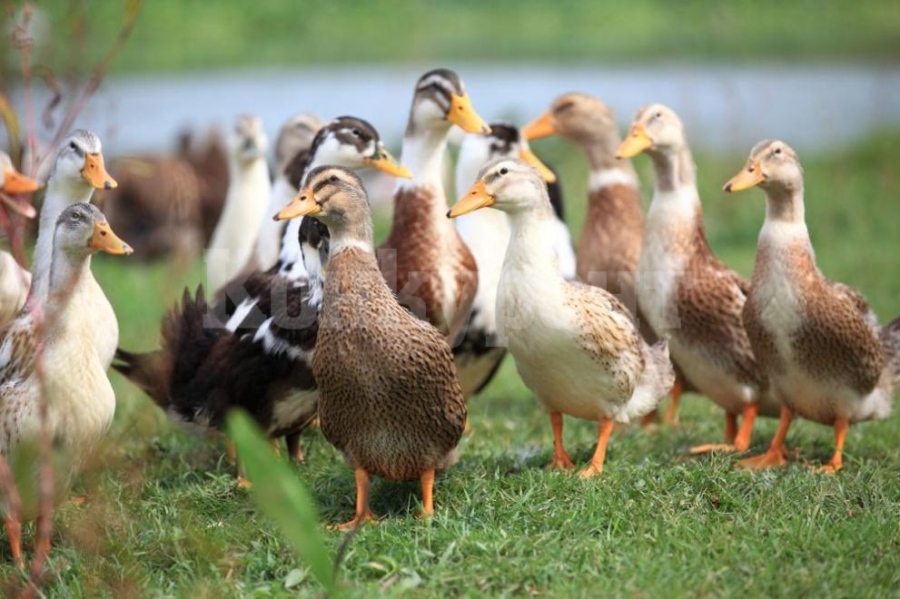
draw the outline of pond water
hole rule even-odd
[[[788,65],[760,66],[738,65],[572,66],[452,65],[462,75],[477,110],[487,119],[504,117],[522,123],[540,114],[558,93],[577,90],[594,94],[612,106],[624,128],[639,105],[660,101],[673,107],[684,119],[692,145],[699,149],[744,153],[759,139],[778,136],[802,151],[842,147],[880,128],[900,126],[900,67],[888,65]],[[283,118],[296,111],[309,110],[327,118],[349,113],[370,120],[394,146],[403,133],[415,80],[431,66],[328,67],[275,70],[247,70],[133,77],[109,77],[77,124],[98,131],[111,155],[171,148],[176,132],[183,127],[203,127],[215,123],[228,126],[239,112],[254,112],[262,118],[273,136]],[[14,103],[21,104],[21,96],[14,96]]]

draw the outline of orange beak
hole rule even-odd
[[[519,158],[535,167],[539,172],[546,183],[554,183],[557,178],[554,172],[547,167],[528,147],[522,146],[519,153]]]
[[[402,178],[412,178],[412,174],[409,170],[398,163],[386,149],[381,148],[379,158],[372,158],[366,157],[363,161],[365,165],[382,171],[392,176]]]
[[[103,156],[98,152],[93,154],[86,154],[84,166],[81,171],[82,177],[91,185],[97,189],[111,189],[116,188],[118,184],[109,174],[105,168]]]
[[[530,140],[551,136],[558,133],[553,123],[551,111],[547,111],[538,118],[527,125],[521,130],[521,134],[525,139]]]
[[[459,95],[455,94],[451,94],[451,106],[446,118],[451,122],[455,124],[468,133],[481,134],[489,134],[491,130],[487,123],[479,116],[472,106],[470,98],[467,94]]]
[[[765,181],[765,176],[762,172],[758,161],[748,161],[746,167],[733,177],[724,185],[723,190],[730,193],[746,190],[756,186]]]
[[[627,137],[621,143],[616,153],[616,158],[620,159],[631,158],[640,154],[652,146],[652,141],[646,133],[645,127],[641,124],[634,124],[630,129]]]
[[[107,221],[97,221],[94,225],[93,233],[88,242],[89,247],[114,255],[128,255],[133,253],[133,249],[113,232]]]
[[[13,169],[8,169],[3,174],[4,178],[4,182],[2,187],[2,191],[9,194],[26,193],[33,192],[40,188],[41,184],[37,181],[26,176]]]
[[[302,190],[293,198],[291,202],[274,216],[274,220],[278,221],[282,220],[286,220],[308,215],[313,216],[322,212],[321,206],[315,201],[312,189],[308,188]]]
[[[467,194],[456,203],[448,212],[448,218],[453,218],[470,213],[482,208],[492,206],[495,202],[495,198],[487,192],[486,185],[483,180],[479,180],[472,187]]]

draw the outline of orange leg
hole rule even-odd
[[[5,526],[10,546],[12,557],[17,569],[24,570],[25,564],[22,555],[21,524],[17,517],[7,514],[5,517]]]
[[[435,475],[435,469],[430,469],[423,473],[420,478],[423,497],[423,509],[421,515],[422,517],[427,518],[432,516],[434,511],[433,506],[433,487]]]
[[[846,434],[849,427],[849,421],[845,419],[839,419],[834,422],[835,443],[836,447],[831,461],[817,469],[818,471],[829,474],[833,474],[842,469],[842,455]]]
[[[715,451],[735,451],[733,443],[737,433],[737,415],[729,412],[725,412],[725,443],[711,443],[695,446],[690,449],[689,453],[693,455],[708,453]]]
[[[793,412],[789,409],[782,406],[780,414],[779,425],[774,437],[767,451],[761,455],[739,461],[737,466],[749,469],[762,469],[782,466],[786,464],[785,447],[786,436],[793,419]]]
[[[607,445],[614,426],[613,420],[608,418],[604,418],[599,421],[598,430],[598,443],[594,454],[588,466],[579,472],[579,476],[583,478],[588,478],[598,476],[602,473],[604,464]]]
[[[678,413],[680,401],[684,386],[683,381],[677,377],[671,391],[671,400],[663,418],[663,423],[670,426],[677,426],[678,422]]]
[[[563,418],[561,412],[550,412],[550,416],[554,439],[554,456],[549,466],[550,470],[559,469],[567,470],[574,468],[574,464],[570,456],[564,448],[562,435],[563,427]]]
[[[743,419],[739,430],[734,439],[734,450],[738,452],[743,452],[748,450],[750,446],[752,432],[754,424],[758,414],[759,404],[757,403],[744,404],[743,411]]]
[[[346,530],[354,528],[364,523],[375,519],[368,505],[369,481],[369,477],[367,472],[361,468],[355,469],[355,477],[357,497],[356,498],[356,510],[354,518],[345,523],[331,527],[340,530]]]

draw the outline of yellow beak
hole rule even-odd
[[[472,187],[467,194],[456,203],[448,212],[448,218],[453,218],[470,213],[482,208],[494,205],[495,201],[494,197],[487,192],[486,186],[483,180],[479,180]]]
[[[748,161],[746,168],[742,170],[728,181],[723,188],[725,192],[737,192],[749,189],[758,185],[764,181],[765,177],[762,172],[758,161]]]
[[[519,158],[535,167],[539,172],[546,183],[554,183],[557,178],[554,172],[547,167],[529,148],[522,146],[519,153]]]
[[[112,189],[118,186],[117,182],[108,174],[105,168],[103,156],[98,152],[93,154],[86,154],[84,166],[81,172],[82,177],[91,185],[97,189]]]
[[[641,124],[634,124],[630,129],[627,137],[621,143],[616,153],[616,158],[622,159],[636,156],[643,152],[652,146],[652,141],[646,133],[644,126]]]
[[[387,150],[382,148],[378,158],[372,158],[366,157],[363,161],[365,165],[382,171],[392,176],[402,178],[412,178],[412,173],[406,168],[396,161]]]
[[[89,247],[114,255],[128,255],[133,253],[133,249],[113,232],[108,222],[104,221],[95,222],[92,235],[88,242]]]
[[[308,215],[315,215],[322,212],[321,206],[315,202],[313,193],[311,189],[307,188],[300,191],[298,195],[294,197],[292,201],[274,216],[275,221],[286,220]]]
[[[8,169],[3,173],[4,181],[2,191],[9,194],[26,193],[36,191],[42,185],[37,181],[22,174],[13,169]]]
[[[552,121],[551,111],[547,111],[541,116],[524,127],[521,131],[522,136],[528,140],[536,139],[555,135],[557,131]]]
[[[455,94],[451,94],[451,106],[447,118],[451,122],[455,124],[468,133],[481,134],[489,134],[491,130],[487,123],[479,116],[472,106],[470,98],[467,94],[459,95]]]

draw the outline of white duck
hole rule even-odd
[[[58,452],[68,462],[57,484],[58,489],[65,489],[85,457],[90,453],[107,430],[115,412],[115,397],[95,344],[98,328],[110,335],[117,331],[117,323],[99,317],[93,278],[90,274],[90,256],[98,250],[118,255],[131,253],[131,248],[114,235],[101,211],[87,203],[77,203],[64,209],[58,218],[52,241],[50,266],[48,270],[45,295],[38,305],[39,310],[24,310],[5,331],[0,351],[0,452],[8,457],[18,449],[35,445],[39,440],[41,396],[53,399],[47,404],[49,433]],[[14,560],[21,565],[20,524],[8,515],[6,523]],[[29,519],[35,517],[34,504],[24,505],[23,517]]]
[[[478,282],[470,319],[462,339],[453,349],[461,386],[465,397],[479,393],[493,377],[507,351],[496,343],[496,296],[504,255],[509,239],[508,217],[499,210],[482,210],[455,220],[457,230],[474,257],[477,266]],[[493,122],[489,124],[491,131],[489,135],[466,135],[461,144],[456,169],[456,190],[465,190],[477,180],[478,173],[485,164],[498,158],[520,158],[538,169],[548,186],[548,192],[555,191],[559,204],[554,204],[557,226],[551,241],[560,257],[560,272],[566,280],[575,278],[575,257],[569,231],[561,216],[562,196],[558,189],[555,173],[540,161],[530,149],[516,126],[506,122]]]
[[[271,197],[271,185],[266,156],[268,141],[261,120],[251,115],[240,115],[228,139],[229,153],[229,171],[230,181],[222,214],[213,233],[206,255],[208,286],[217,291],[241,271],[253,253],[257,237],[246,233],[258,231],[264,219],[268,217],[266,210]]]
[[[599,422],[598,443],[590,464],[579,473],[584,477],[597,476],[602,472],[608,440],[615,422],[628,422],[651,411],[671,388],[675,378],[665,339],[650,347],[644,342],[627,308],[604,289],[564,280],[559,271],[559,259],[549,240],[556,221],[541,175],[535,169],[516,159],[502,159],[485,166],[473,188],[447,213],[452,218],[485,207],[494,206],[508,214],[511,234],[497,293],[497,320],[500,339],[506,343],[523,380],[549,412],[554,434],[554,456],[550,467],[567,469],[575,467],[562,442],[563,414]]]

